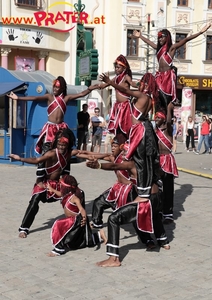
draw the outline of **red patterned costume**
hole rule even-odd
[[[157,71],[155,75],[155,79],[158,86],[158,88],[163,94],[165,98],[170,98],[172,102],[176,100],[176,75],[175,70],[171,68],[173,60],[172,58],[167,51],[167,45],[163,45],[157,53],[157,57],[159,64],[161,59],[162,59],[166,62],[169,67],[170,65],[170,69],[164,72],[161,72]],[[167,100],[166,101],[167,106],[170,101],[168,100]]]
[[[51,234],[51,240],[54,247],[52,252],[58,255],[64,254],[68,250],[73,250],[82,248],[87,247],[93,247],[100,243],[101,239],[98,233],[92,233],[89,223],[88,218],[85,226],[81,226],[82,217],[76,204],[72,203],[71,200],[74,194],[70,192],[70,193],[63,197],[61,203],[63,208],[65,208],[70,212],[71,212],[75,215],[56,220],[52,227]]]
[[[115,91],[127,99],[123,102],[115,102],[112,108],[110,115],[108,126],[108,131],[116,135],[118,129],[126,135],[128,135],[130,128],[132,124],[131,122],[131,118],[127,117],[131,115],[131,111],[130,98],[128,95],[124,94],[117,90]],[[124,81],[127,74],[126,70],[121,73],[121,74],[116,76],[115,78],[115,82],[116,84],[120,84]]]
[[[68,127],[68,125],[64,122],[58,124],[50,122],[47,122],[43,127],[40,134],[36,144],[35,150],[38,154],[42,154],[43,152],[43,145],[47,143],[51,144],[54,139],[55,136],[59,129],[69,128]],[[60,109],[63,114],[64,115],[66,111],[66,103],[65,103],[63,94],[62,94],[58,96],[54,96],[54,101],[49,105],[47,109],[48,117],[58,108],[60,108]]]
[[[60,186],[59,181],[55,180],[45,180],[47,179],[43,180],[43,188],[39,185],[35,184],[32,191],[32,195],[30,200],[21,225],[19,228],[19,232],[24,232],[28,234],[30,226],[31,226],[37,213],[38,213],[39,207],[39,203],[40,201],[44,203],[49,203],[57,201],[61,199],[61,197],[59,197],[55,194],[51,192],[47,191],[47,183],[49,183],[52,187],[53,188],[57,190],[60,190]],[[53,166],[45,169],[47,175],[49,175],[59,169],[61,170],[65,169],[65,168],[67,164],[68,153],[67,151],[64,155],[58,152],[58,150],[56,147],[56,154],[58,159],[57,163]]]
[[[178,177],[178,172],[176,162],[174,157],[172,153],[171,153],[173,145],[160,128],[157,128],[156,131],[155,131],[159,141],[171,152],[168,154],[160,154],[160,165],[163,171],[166,173],[172,174],[174,177]]]
[[[163,183],[163,206],[162,210],[165,222],[166,221],[173,221],[173,217],[174,195],[174,178],[178,177],[178,172],[175,159],[172,153],[171,152],[172,148],[173,144],[171,142],[160,128],[156,128],[156,134],[158,138],[158,139],[170,152],[169,154],[160,154],[160,165],[163,171],[162,179]]]
[[[118,171],[114,171],[117,176],[118,172],[122,177],[126,179],[131,181],[131,183],[127,184],[122,183],[117,181],[112,187],[108,189],[102,194],[97,198],[94,200],[92,210],[92,219],[94,227],[102,227],[103,222],[102,219],[103,211],[108,208],[112,208],[114,210],[134,200],[137,194],[136,181],[135,179],[130,177],[129,172],[126,170],[116,170]],[[123,161],[123,156],[121,152],[116,158],[114,162],[115,163],[122,163]]]

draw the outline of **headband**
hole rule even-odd
[[[60,87],[60,81],[58,80],[54,80],[53,82],[53,86]]]
[[[78,187],[74,185],[70,185],[66,183],[65,183],[63,179],[60,180],[61,185],[66,186],[64,187],[76,188]]]
[[[120,144],[116,138],[115,138],[111,140],[111,144],[118,144],[119,145]]]
[[[62,143],[66,143],[69,144],[69,139],[65,137],[62,137],[58,139],[58,142]]]
[[[123,150],[128,151],[129,149],[129,143],[125,143],[120,145],[120,149]]]
[[[168,37],[166,36],[168,35],[160,31],[159,33],[158,31],[158,38],[164,37]]]
[[[127,66],[122,62],[118,60],[116,60],[115,63],[123,66],[126,68]]]
[[[166,115],[165,114],[161,112],[157,112],[155,115],[155,119],[158,117],[164,119],[166,119]]]

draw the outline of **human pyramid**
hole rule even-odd
[[[53,94],[35,97],[19,97],[11,92],[8,96],[14,100],[37,101],[48,101],[48,121],[44,126],[39,137],[36,148],[42,156],[31,158],[23,158],[15,154],[9,154],[10,158],[31,164],[38,165],[37,175],[38,177],[33,189],[32,195],[19,229],[19,238],[26,238],[30,228],[39,209],[39,202],[52,202],[60,200],[64,211],[65,217],[56,221],[51,229],[51,238],[54,249],[47,256],[60,256],[70,250],[86,247],[94,247],[103,241],[106,245],[106,252],[109,258],[97,263],[98,266],[107,267],[116,267],[122,265],[119,256],[119,237],[120,225],[132,223],[141,241],[150,250],[156,247],[152,234],[154,234],[158,244],[162,249],[170,250],[170,245],[163,225],[173,223],[174,189],[174,180],[178,175],[176,164],[172,152],[173,140],[171,124],[174,106],[176,102],[176,83],[173,90],[165,91],[163,81],[177,83],[173,74],[172,61],[176,50],[187,42],[205,32],[210,27],[210,23],[199,32],[173,45],[170,41],[170,32],[165,29],[158,33],[158,45],[154,44],[145,38],[140,33],[134,32],[134,36],[139,37],[145,42],[156,48],[159,62],[159,72],[154,76],[150,73],[146,73],[138,83],[133,81],[130,67],[125,57],[121,55],[114,61],[115,76],[112,80],[104,73],[100,75],[101,84],[91,86],[81,93],[74,95],[66,95],[66,83],[63,77],[59,76],[53,83]],[[95,89],[103,89],[110,85],[115,88],[116,96],[116,101],[111,110],[108,128],[115,136],[111,144],[112,153],[99,153],[84,151],[75,148],[75,138],[73,133],[63,121],[67,102],[86,95]],[[88,159],[87,167],[106,170],[114,170],[117,178],[116,183],[93,201],[92,216],[91,223],[86,213],[84,192],[78,187],[77,180],[69,174],[70,168],[70,160],[72,156]],[[113,209],[107,221],[108,232],[106,237],[103,228],[103,213],[106,208]],[[149,115],[155,111],[155,128],[153,128]],[[94,232],[93,228],[101,229]],[[107,161],[101,163],[99,159]],[[167,79],[167,70],[170,74]],[[170,88],[169,83],[165,87]]]

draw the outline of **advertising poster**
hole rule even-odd
[[[182,90],[182,98],[181,115],[181,119],[182,133],[183,141],[185,141],[185,125],[188,119],[188,116],[191,115],[192,111],[192,106],[193,94],[192,89],[188,87],[184,87]]]

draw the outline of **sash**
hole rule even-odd
[[[172,144],[171,142],[162,131],[160,128],[157,128],[155,131],[158,138],[161,143],[162,141],[163,146],[164,145],[170,152],[173,146],[173,142]]]
[[[170,66],[171,66],[173,60],[169,53],[167,51],[167,45],[164,45],[164,47],[163,45],[157,53],[157,57],[158,61],[159,62],[162,57],[164,61]]]
[[[54,101],[49,105],[47,109],[48,117],[59,107],[63,114],[64,115],[66,111],[66,103],[65,103],[63,94],[58,95],[60,96],[54,96]]]
[[[115,77],[115,83],[119,85],[120,84],[123,82],[126,76],[126,70],[124,71],[120,74]],[[126,94],[121,92],[118,90],[116,90],[119,94],[128,99],[130,99],[130,96]]]
[[[64,155],[60,153],[59,152],[57,148],[56,147],[56,152],[57,158],[58,160],[56,164],[50,167],[46,168],[46,172],[48,176],[49,175],[61,168],[63,170],[67,164],[68,152],[68,150]]]
[[[70,201],[74,195],[74,194],[70,192],[71,193],[69,193],[65,196],[63,198],[61,202],[63,208],[65,208],[71,212],[75,213],[76,214],[80,213],[79,212],[79,210],[76,204],[75,204]]]
[[[145,133],[145,127],[143,123],[136,123],[138,124],[134,124],[131,128],[129,136],[129,148],[124,158],[128,160],[131,159],[139,144],[144,137]]]

